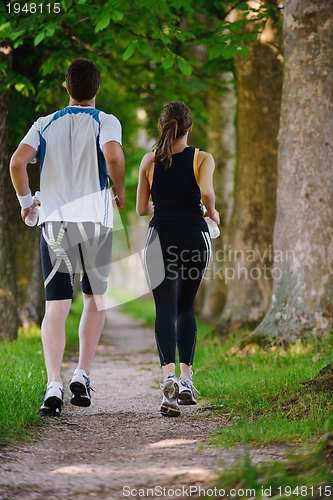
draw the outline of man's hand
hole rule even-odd
[[[117,191],[113,185],[112,190],[112,191],[115,196],[115,198],[113,198],[113,207],[116,208],[121,209],[124,207],[126,198],[125,191],[121,191],[117,192]]]
[[[21,212],[21,216],[23,221],[25,221],[25,219],[33,208],[36,206],[40,206],[40,202],[38,200],[34,200],[33,204],[28,208],[23,209],[22,207]]]

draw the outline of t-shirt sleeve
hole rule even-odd
[[[110,141],[115,141],[122,145],[122,130],[121,125],[118,119],[113,115],[108,115],[103,113],[101,120],[100,133],[100,146],[102,150],[104,144]]]
[[[30,129],[26,135],[21,141],[20,144],[27,144],[34,148],[37,152],[39,150],[40,142],[40,135],[38,131],[38,127],[37,122],[35,122]]]

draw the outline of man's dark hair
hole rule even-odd
[[[67,87],[69,93],[72,98],[80,102],[91,99],[97,94],[100,84],[100,72],[95,63],[88,59],[80,58],[73,61],[68,67],[65,74]]]

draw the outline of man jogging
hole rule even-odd
[[[117,118],[95,109],[95,101],[100,85],[100,72],[93,61],[86,59],[75,59],[66,70],[66,87],[70,97],[69,106],[37,120],[23,139],[11,159],[10,166],[11,179],[21,206],[21,213],[23,221],[37,202],[32,199],[26,165],[39,156],[40,162],[40,193],[41,204],[38,224],[42,228],[41,243],[41,255],[46,295],[45,315],[42,324],[42,340],[48,380],[46,392],[40,410],[43,414],[59,416],[63,405],[63,386],[60,372],[66,340],[65,323],[70,310],[73,293],[73,281],[75,272],[80,272],[84,307],[79,326],[79,355],[78,366],[70,383],[72,405],[87,407],[91,405],[90,386],[90,369],[104,324],[103,296],[106,291],[111,262],[112,212],[114,202],[120,210],[125,204],[125,190],[124,186],[125,164],[121,143],[121,125]],[[115,199],[111,197],[110,178]]]

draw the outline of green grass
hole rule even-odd
[[[225,424],[212,435],[211,441],[219,446],[229,446],[237,442],[247,443],[298,442],[316,439],[324,433],[333,430],[333,373],[316,379],[318,372],[333,360],[333,341],[330,337],[305,344],[298,343],[286,351],[278,348],[265,351],[257,345],[246,346],[241,350],[234,348],[244,336],[244,331],[222,338],[212,334],[212,325],[198,321],[198,340],[196,350],[194,368],[194,381],[200,392],[203,403],[225,417]],[[138,300],[125,303],[121,309],[134,317],[140,317],[146,320],[149,325],[153,324],[155,312],[152,300]],[[311,379],[315,379],[314,383],[306,384]]]
[[[306,345],[298,344],[286,352],[282,350],[264,351],[252,346],[256,352],[235,351],[233,347],[241,337],[241,334],[224,340],[201,331],[199,337],[195,363],[196,382],[200,388],[202,397],[224,415],[229,425],[216,433],[212,439],[219,445],[229,445],[235,442],[252,442],[261,443],[285,441],[299,441],[318,437],[325,432],[333,429],[331,418],[333,413],[332,388],[327,386],[326,379],[321,378],[322,384],[308,385],[306,381],[312,380],[324,366],[330,363],[333,358],[333,345],[330,339],[310,343]]]
[[[153,327],[155,320],[155,307],[152,299],[148,295],[144,298],[137,299],[133,299],[127,292],[121,290],[113,291],[112,295],[117,298],[125,301],[121,306],[122,312],[131,316],[135,319],[142,319],[148,326]]]
[[[18,339],[13,342],[6,342],[0,343],[0,362],[1,384],[0,413],[0,443],[4,443],[10,440],[14,437],[25,437],[29,425],[38,423],[40,419],[36,409],[38,408],[45,388],[46,378],[39,328],[32,327],[25,333],[20,329]]]
[[[44,393],[47,380],[42,349],[40,329],[36,326],[32,326],[25,332],[20,328],[17,340],[10,342],[0,342],[0,364],[1,382],[0,415],[0,446],[19,438],[24,438],[29,434],[29,430],[38,427],[43,421],[38,411]],[[78,348],[78,327],[82,306],[82,300],[79,296],[72,304],[71,312],[67,321],[66,328],[67,333],[66,356],[76,356]]]
[[[333,458],[333,434],[328,434],[319,442],[305,453],[292,455],[283,461],[269,461],[258,464],[253,464],[248,453],[231,468],[221,473],[219,478],[214,484],[217,490],[229,492],[237,492],[231,496],[236,499],[254,497],[258,499],[285,500],[299,498],[311,500],[317,500],[325,498],[332,498],[333,492],[333,478],[332,474]]]
[[[271,498],[275,500],[284,500],[297,497],[314,500],[333,497],[333,405],[332,401],[333,377],[333,342],[330,333],[325,339],[293,345],[288,351],[278,348],[264,350],[258,345],[248,345],[239,350],[240,341],[248,332],[242,331],[237,334],[221,338],[213,334],[211,325],[198,321],[198,339],[194,367],[194,381],[201,393],[200,400],[209,409],[225,417],[221,427],[211,434],[210,443],[218,447],[229,447],[239,443],[246,447],[268,444],[296,445],[300,443],[304,452],[297,451],[286,459],[253,464],[248,453],[231,468],[221,473],[219,479],[211,486],[224,491],[228,494],[222,498],[229,498],[231,489],[233,498]],[[136,317],[148,318],[150,325],[154,316],[153,302],[136,300],[123,305],[123,311]],[[325,440],[317,441],[324,433],[328,433]],[[318,372],[327,366],[323,373]],[[210,491],[209,498],[213,498]]]

